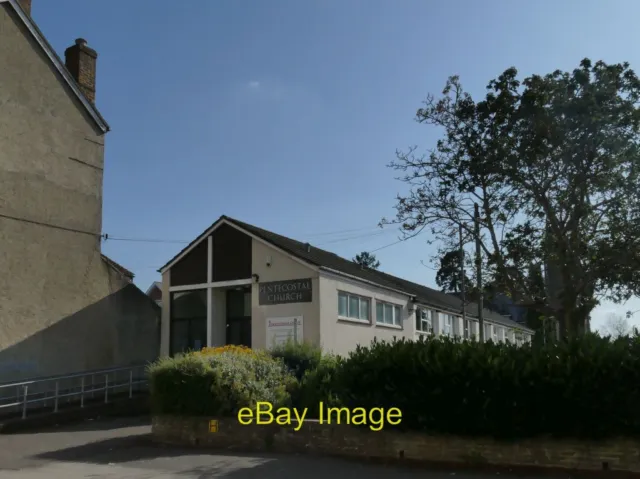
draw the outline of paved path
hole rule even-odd
[[[421,478],[440,479],[477,479],[497,479],[496,474],[475,475],[467,473],[439,472],[364,464],[349,461],[305,456],[265,455],[232,455],[224,453],[209,454],[198,451],[156,445],[151,443],[149,438],[150,426],[138,419],[104,421],[88,421],[79,425],[61,427],[44,432],[10,435],[0,435],[0,479],[77,479],[81,478],[102,479],[198,479],[214,478],[235,479],[413,479]],[[503,474],[498,479],[510,479]]]

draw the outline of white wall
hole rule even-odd
[[[337,354],[344,355],[355,349],[357,345],[368,346],[376,338],[380,340],[391,340],[395,337],[399,338],[415,339],[415,313],[409,313],[410,297],[343,277],[325,272],[321,272],[319,280],[320,284],[320,338],[323,349]],[[338,317],[338,291],[350,293],[365,297],[370,299],[370,321],[366,324]],[[376,325],[376,300],[394,304],[402,307],[403,315],[402,326]]]
[[[259,284],[253,283],[252,288],[252,347],[256,349],[263,349],[267,347],[267,334],[266,330],[267,318],[303,316],[303,340],[315,344],[320,344],[319,306],[320,298],[318,275],[317,271],[257,240],[253,238],[252,245],[252,274],[258,274],[260,283],[274,281],[302,279],[307,278],[312,278],[312,302],[271,305],[259,305]]]

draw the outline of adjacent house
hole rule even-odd
[[[520,324],[526,325],[527,307],[514,303],[512,299],[503,293],[485,293],[483,304],[485,308],[507,317]],[[447,293],[460,298],[462,293],[457,292]]]
[[[64,62],[52,48],[31,17],[31,0],[0,0],[0,177],[0,382],[28,377],[58,374],[137,363],[157,358],[159,333],[159,307],[132,283],[133,274],[102,254],[102,195],[105,137],[110,128],[96,106],[96,71],[97,53],[82,39],[77,39],[65,52]]]
[[[462,302],[454,296],[378,271],[366,268],[329,252],[223,215],[184,249],[159,270],[162,275],[162,313],[161,354],[170,355],[205,346],[236,344],[259,348],[268,348],[287,340],[309,341],[337,354],[346,354],[358,345],[368,345],[373,339],[388,340],[399,338],[415,339],[425,335],[458,336],[471,339],[479,337],[479,325],[474,313],[478,308],[468,304],[465,320],[462,316]],[[484,311],[485,338],[496,341],[529,342],[533,331],[493,311]]]
[[[147,289],[146,294],[161,308],[162,302],[162,283],[157,281],[152,283],[152,285]]]

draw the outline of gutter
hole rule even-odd
[[[359,277],[348,274],[334,269],[322,266],[319,266],[319,269],[329,272],[336,275],[346,277],[354,280],[360,282],[375,286],[379,288],[398,293],[406,296],[412,299],[416,296],[405,291],[399,290],[386,286],[381,285],[372,281],[366,280]]]

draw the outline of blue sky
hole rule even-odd
[[[428,93],[439,93],[449,75],[459,74],[467,91],[481,96],[488,81],[512,65],[524,75],[574,68],[584,56],[609,62],[627,61],[640,70],[640,34],[636,32],[640,6],[636,0],[603,2],[598,0],[557,2],[382,0],[275,0],[263,1],[235,0],[133,1],[33,0],[33,16],[59,54],[79,36],[98,51],[97,105],[113,129],[106,138],[103,231],[113,237],[191,241],[222,213],[330,250],[349,258],[361,251],[379,248],[398,240],[396,229],[375,230],[380,218],[392,215],[396,194],[405,188],[386,165],[394,159],[394,151],[409,146],[432,147],[439,133],[413,122],[414,113]],[[182,248],[182,244],[107,240],[103,251],[136,273],[136,282],[143,290],[160,276],[155,271]],[[420,237],[376,252],[384,271],[435,287],[435,272],[422,265],[435,251]],[[640,309],[640,301],[634,300],[621,307],[605,302],[593,315],[597,327],[608,312]]]

